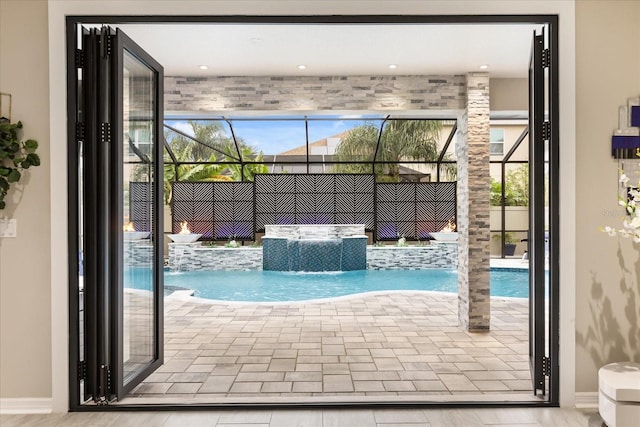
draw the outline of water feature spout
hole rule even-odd
[[[317,272],[366,270],[366,236],[352,236],[354,237],[331,239],[293,239],[278,237],[263,237],[263,269],[274,271],[294,271]]]

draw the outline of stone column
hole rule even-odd
[[[458,136],[456,145],[457,165],[458,292],[458,315],[460,324],[469,330],[488,330],[490,326],[490,305],[489,284],[490,240],[489,203],[490,193],[489,116],[490,110],[489,99],[489,77],[487,73],[468,73],[467,78],[467,96],[466,109],[458,121]]]

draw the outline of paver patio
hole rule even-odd
[[[165,298],[165,364],[136,388],[123,402],[273,402],[414,400],[419,401],[451,399],[526,400],[532,398],[528,359],[528,299],[492,298],[491,331],[477,333],[467,332],[457,324],[457,295],[447,293],[404,291],[400,292],[366,294],[316,302],[264,304],[209,301],[178,295]]]

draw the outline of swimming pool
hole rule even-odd
[[[262,271],[217,271],[165,272],[165,288],[194,290],[194,297],[216,300],[258,302],[299,301],[327,298],[377,291],[412,290],[421,290],[457,293],[457,270],[443,269],[431,269],[427,270],[364,270],[344,272],[318,273]],[[491,269],[491,295],[495,296],[528,298],[528,271],[524,269]],[[138,275],[147,274],[144,270],[132,269],[125,273],[126,282],[134,284],[146,282],[137,279]]]

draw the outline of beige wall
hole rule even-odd
[[[38,152],[42,161],[41,166],[29,170],[25,177],[23,189],[8,194],[7,208],[0,212],[0,216],[17,219],[18,238],[0,238],[0,398],[51,397],[51,330],[50,263],[49,114],[47,1],[1,0],[0,5],[0,91],[12,94],[12,121],[21,120],[24,126],[24,137],[36,139],[40,145]],[[60,170],[60,174],[66,174],[66,170]]]
[[[640,244],[632,245],[629,239],[611,238],[597,229],[606,225],[621,226],[623,213],[617,203],[617,162],[612,159],[610,153],[611,134],[617,126],[618,106],[626,103],[628,97],[640,96],[640,1],[613,1],[601,2],[581,0],[576,3],[576,105],[577,183],[577,214],[576,329],[576,392],[597,391],[597,369],[605,363],[623,360],[640,360]]]
[[[66,178],[64,15],[153,14],[366,14],[560,14],[561,131],[563,162],[561,236],[562,289],[561,340],[573,333],[574,239],[574,92],[574,61],[573,0],[473,1],[372,1],[368,2],[339,0],[309,1],[245,1],[176,2],[160,1],[95,1],[49,0],[49,17],[50,33],[47,37],[46,5],[41,1],[0,0],[0,27],[1,49],[0,90],[14,93],[14,111],[25,123],[33,136],[41,141],[44,165],[34,171],[31,182],[17,213],[20,237],[12,243],[1,242],[0,277],[1,303],[0,346],[0,398],[53,396],[54,411],[64,411],[67,407],[67,359]],[[573,339],[561,349],[561,398],[564,404],[571,404],[573,397]],[[580,27],[595,33],[607,28],[618,29],[617,23],[604,20],[595,14],[587,19],[581,16]],[[39,59],[37,66],[24,68],[8,63],[6,57],[17,57],[16,49],[22,49],[19,61],[30,61],[33,56]],[[14,260],[19,256],[31,257],[30,267],[18,281]],[[580,156],[593,156],[593,163],[605,160],[606,139],[599,138],[592,146],[603,150],[601,155],[584,152]],[[601,75],[584,78],[582,88],[601,83]],[[595,375],[595,369],[580,365],[578,376]],[[51,110],[47,112],[47,78],[51,80]],[[590,324],[589,318],[581,315],[577,327],[580,331]],[[608,66],[612,61],[597,63],[607,66],[605,75],[612,76],[617,67]],[[581,213],[594,207],[586,201],[580,203]],[[615,99],[615,106],[630,93],[626,90]],[[56,173],[49,174],[48,160],[56,164]],[[45,154],[50,131],[53,150]],[[510,104],[515,109],[522,109],[520,98]],[[595,54],[583,50],[580,59],[590,55],[597,61]],[[27,210],[41,217],[32,222]],[[51,65],[47,74],[47,42]],[[594,391],[595,387],[591,384],[580,389]],[[22,234],[29,230],[39,230],[33,235]],[[18,89],[24,77],[28,84]],[[45,122],[51,113],[50,128]],[[49,207],[49,197],[57,201]],[[49,220],[56,225],[49,230]]]

